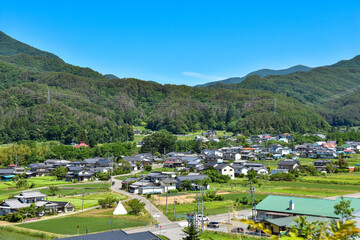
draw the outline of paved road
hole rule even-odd
[[[144,197],[140,195],[134,194],[121,190],[121,181],[114,178],[113,179],[114,184],[111,188],[112,191],[128,196],[128,197],[137,199],[145,203],[145,208],[153,217],[159,224],[163,224],[170,223],[169,219],[159,210],[145,198]]]
[[[350,194],[342,195],[343,197],[352,198],[360,198],[360,192],[355,193]],[[336,195],[338,196],[327,197],[324,199],[335,200],[339,197],[341,197],[341,195]]]
[[[138,228],[125,231],[128,233],[132,233],[144,231],[150,231],[156,234],[160,234],[165,236],[172,240],[180,240],[184,238],[183,228],[187,226],[187,222],[184,220],[182,221],[165,223],[156,228],[155,226],[144,228]],[[246,210],[242,211],[238,211],[230,214],[230,225],[229,222],[229,215],[228,213],[209,216],[209,221],[216,221],[220,223],[220,227],[215,229],[211,228],[207,228],[205,224],[205,230],[225,232],[227,233],[236,227],[240,227],[244,228],[248,227],[241,223],[236,221],[232,221],[231,218],[235,217],[239,219],[244,218],[251,215],[251,210]]]

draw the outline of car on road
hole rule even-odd
[[[231,232],[240,233],[244,233],[244,229],[240,227],[237,227],[233,229],[232,228]]]
[[[219,222],[209,222],[207,226],[207,227],[212,228],[219,228]]]
[[[198,221],[209,221],[209,218],[207,216],[201,215],[197,215],[196,217]]]

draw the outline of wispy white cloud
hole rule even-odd
[[[181,73],[185,76],[192,77],[204,80],[211,81],[215,81],[225,79],[226,77],[219,76],[209,75],[193,72],[183,72]]]

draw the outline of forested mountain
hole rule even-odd
[[[104,76],[108,79],[118,79],[120,78],[112,74],[105,74]]]
[[[238,84],[218,84],[208,87],[214,89],[224,88],[231,89],[251,89],[264,90],[294,98],[305,104],[314,108],[320,113],[332,124],[336,126],[340,126],[344,125],[351,126],[359,124],[360,114],[355,104],[358,100],[358,93],[360,89],[360,55],[353,58],[354,59],[341,61],[333,65],[313,69],[307,72],[298,72],[291,74],[280,76],[265,76],[267,77],[251,76]]]
[[[270,75],[284,75],[289,74],[300,71],[308,71],[312,69],[312,68],[305,66],[301,65],[297,65],[286,69],[279,70],[265,69],[261,69],[250,73],[243,77],[234,77],[223,80],[211,82],[195,86],[198,87],[206,87],[212,85],[221,83],[224,84],[228,84],[239,83],[246,79],[246,78],[250,76],[257,75],[261,77],[264,77]]]
[[[42,56],[52,58],[58,58],[56,55],[43,51],[40,50],[18,41],[10,37],[1,31],[0,32],[0,55],[11,56],[9,55],[14,55],[22,53],[34,56]]]
[[[92,141],[103,142],[131,140],[133,136],[132,125],[145,124],[153,130],[166,129],[174,133],[184,133],[188,131],[203,129],[213,129],[238,131],[251,133],[260,132],[313,132],[330,127],[325,120],[311,108],[291,98],[260,90],[240,89],[236,90],[220,89],[194,88],[186,86],[162,85],[154,82],[129,79],[108,78],[88,68],[82,68],[65,63],[54,55],[44,56],[43,52],[13,40],[5,50],[6,54],[0,54],[0,142],[9,142],[27,139],[38,140],[59,140],[66,143],[79,140],[84,131]],[[274,101],[277,97],[277,113],[274,113]],[[22,53],[19,49],[26,49]]]

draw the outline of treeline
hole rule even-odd
[[[37,143],[33,141],[23,141],[20,143],[5,147],[0,148],[0,166],[5,167],[10,164],[14,164],[17,162],[18,165],[26,166],[32,163],[43,162],[48,159],[52,159],[79,160],[95,157],[107,157],[109,151],[110,157],[114,156],[117,160],[121,160],[123,155],[129,156],[136,153],[136,145],[132,143],[125,143],[119,142],[102,144],[92,148],[75,148],[72,146],[56,143],[58,142]]]

